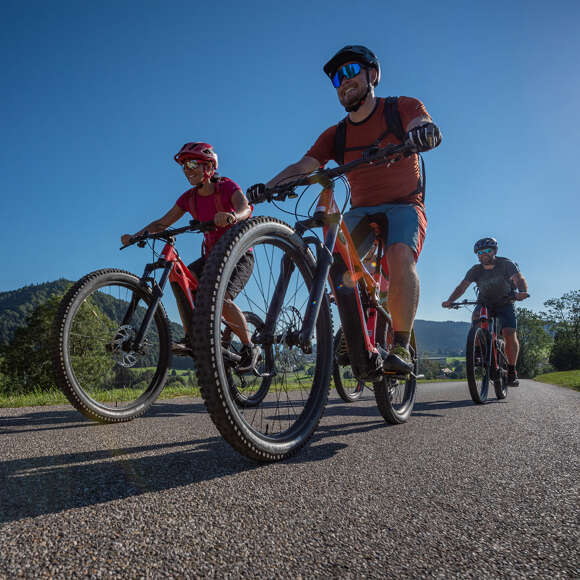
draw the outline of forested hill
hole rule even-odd
[[[60,279],[52,282],[26,286],[16,290],[5,292],[0,292],[0,346],[8,344],[17,328],[25,325],[27,318],[37,306],[45,301],[54,294],[63,294],[73,284],[70,280]],[[420,353],[434,355],[461,355],[464,350],[469,324],[465,322],[454,322],[450,321],[440,322],[420,320],[416,320],[415,325],[418,344]],[[182,331],[180,325],[172,325],[172,333],[181,337]]]
[[[428,321],[417,319],[415,322],[415,330],[417,338],[418,349],[421,354],[440,355],[460,355],[464,354],[465,346],[470,324],[466,322],[442,321]]]
[[[4,292],[0,292],[0,345],[5,345],[10,341],[16,329],[25,325],[28,316],[41,304],[54,294],[64,294],[73,283],[65,279],[60,279],[53,282],[25,286],[16,290]]]

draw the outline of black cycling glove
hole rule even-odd
[[[249,187],[247,191],[247,198],[250,203],[256,203],[263,200],[264,198],[266,188],[265,184],[261,183],[257,183]]]
[[[408,132],[407,141],[416,146],[418,152],[426,151],[435,148],[441,143],[442,137],[440,130],[434,123],[427,123],[414,128]]]

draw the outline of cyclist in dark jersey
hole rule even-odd
[[[501,322],[503,335],[505,340],[505,350],[508,363],[508,385],[513,386],[519,386],[516,369],[516,365],[519,351],[519,343],[517,337],[517,320],[513,300],[522,300],[529,297],[527,283],[516,264],[509,259],[497,256],[498,243],[494,238],[482,238],[475,243],[474,251],[478,257],[480,263],[474,266],[467,272],[463,281],[456,287],[447,300],[442,303],[443,308],[447,308],[461,296],[473,282],[477,285],[478,302],[494,309]],[[478,318],[480,306],[473,312],[473,321]]]
[[[399,161],[390,167],[360,167],[347,173],[352,195],[352,209],[344,215],[344,219],[361,256],[367,253],[375,238],[372,222],[377,222],[383,239],[390,280],[388,303],[395,331],[394,346],[389,353],[383,353],[375,359],[378,368],[405,372],[412,369],[409,340],[419,299],[419,281],[416,266],[426,232],[426,219],[423,200],[424,189],[419,158],[416,153]],[[387,121],[387,100],[375,96],[375,88],[380,81],[381,69],[379,61],[372,51],[361,45],[348,45],[337,52],[322,69],[332,82],[339,101],[348,114],[344,122],[345,130],[343,148],[337,146],[343,141],[337,138],[340,123],[329,128],[321,134],[315,143],[298,162],[287,167],[266,184],[254,184],[247,192],[259,194],[266,187],[272,187],[301,174],[308,174],[323,166],[331,159],[339,163],[352,161],[361,157],[364,151],[372,146],[384,147],[389,144],[399,144],[404,141],[413,143],[419,152],[437,147],[441,141],[441,134],[421,101],[408,97],[395,98],[398,113],[393,120],[392,127]],[[353,300],[346,289],[336,298],[341,301],[341,312],[356,312],[356,305],[349,302]],[[350,320],[343,319],[342,323],[346,333]],[[355,320],[351,328],[358,327]],[[335,277],[340,280],[340,271]]]

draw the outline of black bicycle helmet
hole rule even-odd
[[[324,65],[323,69],[325,73],[331,80],[340,66],[350,61],[359,62],[369,68],[374,68],[377,72],[377,77],[372,86],[377,86],[380,80],[381,73],[380,64],[377,58],[373,52],[364,46],[360,45],[347,45],[340,50]]]
[[[478,240],[474,245],[474,253],[476,253],[480,250],[490,248],[497,250],[498,246],[497,240],[495,238],[488,237]]]

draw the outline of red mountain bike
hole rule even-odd
[[[53,329],[52,352],[57,383],[72,404],[87,417],[106,423],[128,421],[145,413],[155,401],[166,383],[172,360],[170,324],[161,300],[168,280],[174,293],[182,322],[188,337],[194,333],[191,324],[199,282],[180,258],[175,247],[176,237],[187,232],[205,232],[215,228],[214,223],[191,221],[189,226],[134,237],[128,246],[136,244],[141,247],[151,243],[156,260],[147,264],[141,278],[125,270],[103,269],[87,274],[72,287],[63,298],[56,316]],[[236,366],[240,360],[239,351],[242,345],[233,338],[230,330],[226,325],[222,339],[227,378],[232,399],[248,407],[258,402],[268,390],[270,378],[265,374],[260,377],[237,373]],[[253,312],[246,312],[246,318],[251,334],[262,330],[263,322]],[[154,246],[156,241],[166,242],[163,249],[157,253]],[[263,361],[272,358],[270,352],[262,352]],[[250,385],[252,396],[245,394]]]
[[[415,401],[417,357],[414,341],[412,347],[414,372],[406,374],[383,374],[376,364],[377,344],[389,348],[391,318],[379,301],[380,282],[366,269],[358,256],[349,232],[343,222],[342,213],[334,201],[334,180],[360,165],[391,164],[414,149],[405,144],[367,152],[363,158],[335,168],[321,170],[265,192],[264,196],[248,198],[251,204],[297,197],[295,187],[320,184],[323,188],[312,216],[291,226],[275,218],[257,217],[238,224],[222,237],[208,258],[200,285],[194,318],[195,334],[193,344],[196,366],[203,396],[212,419],[226,440],[242,454],[259,461],[276,461],[292,455],[307,443],[317,426],[325,408],[334,358],[332,319],[326,284],[329,277],[333,295],[346,293],[355,300],[356,310],[345,312],[341,300],[336,301],[343,326],[349,365],[358,380],[374,382],[374,393],[380,412],[388,423],[401,423],[409,418]],[[239,404],[231,395],[222,349],[223,323],[221,319],[223,299],[236,262],[252,247],[255,257],[254,273],[235,301],[242,310],[254,313],[264,323],[253,339],[272,357],[263,362],[261,372],[271,377],[268,393],[254,406],[249,408]],[[316,236],[305,236],[306,232],[315,228],[323,228],[324,242]]]
[[[462,306],[480,306],[479,318],[473,322],[468,334],[466,348],[466,371],[469,390],[472,400],[479,405],[485,403],[488,397],[489,381],[493,381],[495,391],[497,399],[505,399],[507,395],[507,385],[508,363],[505,354],[505,342],[500,332],[501,324],[492,306],[483,305],[476,301],[463,300],[463,301],[453,303],[448,307],[457,309]]]

